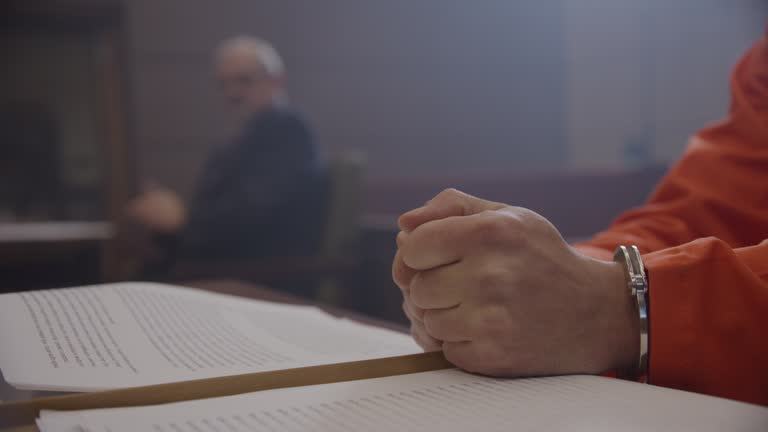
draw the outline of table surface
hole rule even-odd
[[[0,223],[0,243],[50,242],[79,241],[100,241],[112,238],[114,234],[114,226],[108,222],[91,222],[87,221],[79,222],[69,221],[55,222]]]
[[[314,304],[309,300],[277,291],[261,286],[250,283],[234,280],[207,280],[203,281],[192,281],[178,285],[208,290],[208,291],[260,300],[282,303],[308,305]],[[315,305],[326,312],[337,317],[342,317],[362,323],[401,332],[408,332],[407,328],[399,324],[372,318],[336,307],[324,305]],[[0,375],[0,401],[25,400],[34,398],[66,394],[66,393],[57,392],[18,390],[6,383]]]

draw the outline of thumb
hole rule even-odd
[[[503,204],[485,200],[466,194],[455,189],[446,189],[437,195],[423,206],[403,214],[398,221],[398,225],[402,231],[409,232],[421,225],[428,222],[454,216],[468,216],[488,210],[497,210],[506,206]]]

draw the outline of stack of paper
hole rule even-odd
[[[475,376],[451,368],[418,373],[417,359],[440,359],[429,367],[446,367],[445,359],[431,355],[372,361],[364,365],[334,365],[253,376],[272,384],[272,390],[159,405],[73,411],[41,411],[36,423],[42,432],[104,431],[200,432],[281,431],[369,431],[410,430],[461,431],[706,431],[768,432],[768,408],[651,386],[593,376],[571,376],[513,380]],[[0,295],[0,367],[7,381],[20,388],[87,391],[128,387],[410,354],[420,351],[408,336],[335,318],[315,308],[269,303],[159,284],[127,283]],[[0,415],[0,424],[13,426],[32,421],[39,407],[84,408],[120,403],[119,394],[156,391],[151,388],[121,391],[82,402],[92,395],[75,395],[56,400],[5,405],[6,423]],[[174,395],[177,400],[215,395],[187,389]],[[153,394],[128,400],[130,404],[151,402]],[[280,388],[322,381],[330,384]],[[388,365],[385,375],[371,364]]]
[[[214,431],[437,431],[627,431],[765,432],[768,428],[768,409],[710,397],[606,378],[583,376],[506,380],[475,376],[454,370],[438,371],[365,380],[274,390],[210,399],[144,407],[62,412],[43,411],[36,423],[42,432],[101,431],[107,432],[160,431],[189,432]]]
[[[7,294],[0,295],[0,367],[6,381],[17,388],[66,391],[92,391],[170,382],[416,353],[421,351],[409,336],[333,317],[313,307],[277,304],[165,285],[145,283],[121,283],[97,286]]]

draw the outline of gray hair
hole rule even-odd
[[[284,73],[284,65],[280,56],[271,44],[264,40],[256,37],[243,35],[224,40],[219,44],[216,50],[216,58],[220,59],[224,56],[235,54],[242,54],[254,57],[262,66],[268,75],[274,77],[281,77]]]

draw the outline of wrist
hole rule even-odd
[[[628,290],[626,278],[626,269],[619,263],[611,261],[607,288],[615,294],[616,303],[614,307],[616,314],[616,337],[614,355],[614,361],[611,369],[620,370],[636,369],[640,352],[640,323],[636,301]]]
[[[591,315],[593,322],[594,333],[589,343],[591,347],[590,352],[591,373],[600,373],[612,370],[625,370],[636,364],[639,354],[639,321],[636,309],[631,295],[627,290],[626,273],[621,264],[611,261],[596,260],[585,256],[589,263],[591,278],[591,292],[589,296],[593,308]]]
[[[636,246],[622,246],[617,247],[613,260],[622,266],[625,278],[626,290],[632,300],[632,308],[637,329],[635,333],[637,340],[635,347],[632,351],[637,353],[635,363],[628,367],[617,370],[619,378],[629,379],[635,381],[640,380],[644,382],[647,377],[648,349],[648,306],[647,302],[648,282],[641,254]]]

